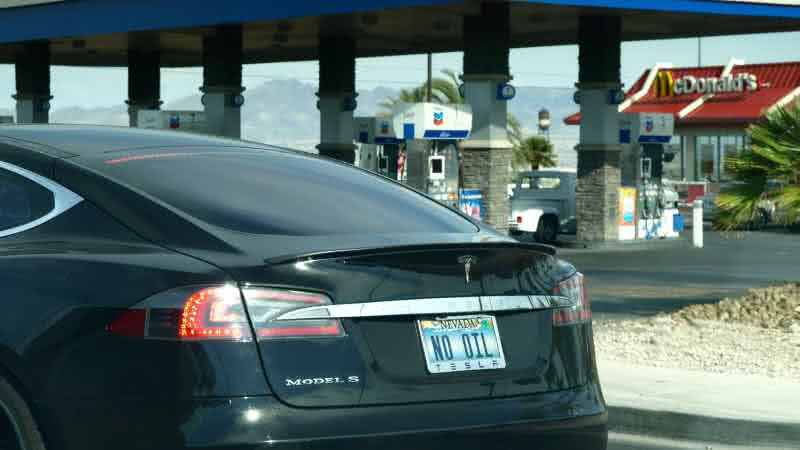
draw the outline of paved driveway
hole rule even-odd
[[[715,302],[726,296],[735,295],[749,288],[767,285],[785,281],[800,281],[800,235],[775,231],[722,233],[706,231],[704,249],[696,249],[687,247],[636,251],[599,251],[571,252],[563,257],[587,275],[587,284],[593,303],[593,309],[598,319],[607,316],[639,316],[674,310],[691,303]]]

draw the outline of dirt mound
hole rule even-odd
[[[704,304],[692,305],[675,312],[671,315],[673,319],[690,321],[707,320],[746,324],[771,329],[800,332],[800,283],[789,283],[783,285],[749,290],[744,296],[736,298],[726,298],[715,304]]]

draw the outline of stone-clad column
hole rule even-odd
[[[466,102],[471,105],[473,116],[473,125],[470,138],[461,143],[463,188],[481,190],[483,197],[483,220],[499,230],[507,230],[510,210],[507,188],[512,179],[511,165],[512,147],[507,135],[507,101],[498,99],[498,85],[508,82],[511,78],[509,71],[509,3],[483,3],[481,7],[481,15],[465,16],[464,25],[465,47],[463,69],[464,93]]]
[[[17,54],[15,67],[16,81],[16,93],[13,97],[16,101],[17,123],[24,124],[45,124],[49,122],[49,113],[51,96],[50,85],[50,55],[49,42],[31,42],[23,45],[21,51]]]
[[[201,88],[203,102],[209,133],[226,137],[241,138],[241,107],[244,102],[242,82],[242,48],[243,43],[242,30],[240,26],[226,26],[216,28],[213,33],[204,37],[203,44],[203,73],[204,83]]]
[[[321,36],[319,42],[319,86],[317,106],[320,112],[320,143],[317,147],[320,155],[338,159],[353,164],[355,159],[355,148],[353,134],[353,128],[354,124],[353,113],[356,108],[355,73],[355,43],[352,38],[343,36]]]
[[[138,124],[138,110],[158,110],[161,104],[160,95],[160,54],[156,51],[145,52],[137,51],[130,51],[128,55],[128,101],[127,99],[130,126],[135,128]]]
[[[579,20],[579,96],[581,115],[580,142],[576,149],[578,153],[577,213],[577,240],[586,242],[618,241],[618,189],[620,185],[620,171],[621,147],[619,143],[618,105],[613,100],[613,94],[621,89],[620,72],[621,17],[616,16],[582,16]]]

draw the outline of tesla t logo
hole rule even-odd
[[[352,384],[360,382],[360,376],[349,376],[347,377],[336,377],[314,378],[307,378],[285,379],[286,387],[310,386],[313,385],[342,384]]]
[[[473,256],[469,255],[465,255],[458,258],[458,263],[464,265],[466,283],[469,284],[471,281],[471,270],[473,265],[477,263],[477,258]]]
[[[433,121],[434,125],[439,126],[443,125],[444,117],[444,113],[445,112],[442,111],[438,112],[434,112],[433,115]]]

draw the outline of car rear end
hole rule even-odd
[[[78,162],[62,169],[78,183],[77,171],[112,181],[129,195],[147,199],[175,224],[139,229],[144,236],[174,250],[222,268],[230,276],[215,283],[172,287],[115,313],[106,326],[110,337],[185,359],[174,388],[181,391],[179,418],[169,418],[176,448],[440,448],[445,445],[466,449],[493,448],[510,449],[548,448],[605,449],[607,440],[606,413],[595,364],[589,299],[580,272],[555,256],[551,247],[522,244],[500,236],[402,186],[335,162],[276,151],[186,149],[150,152]],[[145,215],[134,200],[116,214],[136,218]],[[255,373],[262,377],[263,389],[226,379],[249,378]],[[179,222],[187,227],[181,238],[168,236]],[[220,246],[190,240],[204,233]],[[186,179],[205,181],[201,184],[186,185]],[[110,205],[100,194],[95,201]]]

